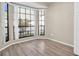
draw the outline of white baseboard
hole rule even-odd
[[[28,41],[34,40],[36,39],[30,39],[28,40],[18,41],[10,44],[0,49],[0,51],[1,51],[9,47],[10,46],[15,45],[13,44],[17,44]]]
[[[18,44],[24,42],[31,41],[32,40],[36,40],[34,39],[27,39],[29,40],[24,40],[18,41],[13,43],[12,46],[14,44]]]
[[[75,46],[62,42],[54,39],[48,38],[48,39],[59,43],[72,47],[73,47]]]
[[[0,49],[0,51],[1,51],[7,48],[13,44],[10,44]]]
[[[12,45],[18,44],[24,42],[31,41],[32,40],[36,40],[34,39],[30,39],[26,40],[23,40],[12,43],[0,49],[0,51],[1,51],[7,48]],[[45,40],[45,38],[56,42],[69,46],[74,47],[74,46],[63,42],[53,39],[46,37],[44,37]],[[37,39],[38,39],[38,38],[37,37]]]
[[[7,45],[8,46],[5,46],[2,48],[0,50],[1,51],[7,48],[12,45],[19,44],[20,43],[29,41],[37,39],[46,39],[46,36],[39,36],[30,38],[25,39],[27,38],[23,39],[20,39],[16,40],[12,43]]]

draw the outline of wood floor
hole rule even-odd
[[[26,42],[21,43],[19,44],[13,45],[9,47],[1,52],[0,51],[1,56],[74,56],[73,49],[73,48],[59,43],[46,39],[39,39],[37,40],[33,40]]]

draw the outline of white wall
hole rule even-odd
[[[3,23],[2,19],[2,15],[1,17],[2,13],[2,8],[0,7],[0,47],[1,49],[3,38],[3,32],[2,34],[3,30],[3,28],[2,21]],[[3,6],[2,5],[0,1],[0,6]]]
[[[56,39],[55,40],[63,42],[70,45],[74,45],[74,22],[73,24],[74,18],[74,3],[70,2],[66,2],[62,3],[58,2],[60,3],[54,3],[50,5],[48,9],[48,13],[47,17],[48,19],[46,23],[47,23],[47,29],[46,27],[47,31],[46,29],[47,33],[46,31],[48,37],[52,39]]]
[[[79,55],[79,3],[75,3],[74,6],[74,50],[75,54]]]

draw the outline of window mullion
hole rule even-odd
[[[30,37],[31,35],[31,7],[30,9]]]

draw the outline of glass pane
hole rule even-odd
[[[20,10],[18,7],[18,12],[19,14]],[[16,12],[16,11],[15,10],[15,12]]]
[[[5,36],[7,40],[7,36],[8,36],[6,32],[5,35]]]
[[[26,29],[24,26],[23,29],[24,33]]]
[[[35,26],[35,21],[31,21],[31,26]]]
[[[42,20],[42,18],[39,14],[39,20]]]
[[[39,21],[39,25],[44,25],[44,21]]]
[[[29,27],[31,24],[31,22],[28,22]]]
[[[45,10],[42,10],[42,14],[43,16],[45,12],[43,11]]]
[[[7,3],[4,3],[4,7],[3,8],[6,13],[8,9],[7,7]]]
[[[7,18],[7,12],[4,13],[4,18]]]
[[[7,23],[5,23],[5,27],[7,27]]]
[[[17,19],[21,18],[19,12],[17,18]]]
[[[26,19],[29,20],[30,20],[30,15],[26,15]]]
[[[41,30],[44,30],[44,26],[43,27],[42,25]]]
[[[42,25],[42,21],[39,21],[39,25]]]
[[[25,8],[21,8],[20,11],[21,9],[21,13],[25,13]]]
[[[44,30],[44,26],[40,26],[39,28],[40,32],[42,30]]]
[[[25,36],[24,35],[24,33],[21,33],[21,37]]]
[[[42,20],[44,20],[44,16],[40,16],[42,17]]]
[[[45,31],[44,26],[40,26],[39,29],[39,33],[40,35],[44,35],[44,29]]]
[[[41,15],[41,10],[39,10],[39,15]]]
[[[29,36],[30,35],[30,31],[26,31],[25,34],[26,32],[25,36]]]
[[[26,36],[26,30],[24,33],[24,36]]]
[[[3,20],[5,21],[5,24],[7,24],[7,19]]]
[[[30,26],[29,21],[26,20],[25,23],[26,27],[29,27]]]
[[[31,9],[31,14],[35,14],[35,10],[33,9]]]
[[[40,25],[44,25],[44,21],[40,22],[43,24]]]
[[[5,28],[5,33],[7,33],[7,28]]]
[[[20,23],[19,26],[26,26],[25,23],[25,19],[21,19],[21,23],[20,21],[21,25]]]
[[[33,15],[31,15],[31,20],[35,20],[35,16]]]
[[[23,31],[22,30],[21,26],[19,29],[19,32]]]
[[[30,27],[26,27],[26,31],[30,31]]]
[[[39,28],[39,31],[41,31],[41,25]]]
[[[30,14],[30,8],[26,8],[26,14]]]
[[[35,29],[35,27],[31,27],[31,31],[34,31]]]
[[[25,19],[25,14],[19,14],[21,15],[21,19]]]
[[[44,31],[41,30],[40,33],[41,36],[43,34],[44,36]]]
[[[44,15],[45,11],[42,9],[43,10],[39,10],[39,15]]]
[[[34,35],[35,31],[31,31],[31,35]]]

